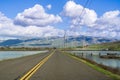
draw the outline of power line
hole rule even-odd
[[[84,5],[79,17],[81,22],[81,18],[83,14],[84,16],[83,12],[84,12],[86,7],[91,4],[91,0],[87,0],[85,3],[85,5]],[[65,40],[67,32],[68,31],[64,31],[64,49],[66,46],[66,38]],[[72,29],[73,28],[69,29],[72,30]]]
[[[81,17],[85,14],[83,14],[85,10],[86,7],[91,4],[92,0],[87,0],[83,6],[83,9],[81,11],[79,18],[80,18],[79,21],[81,21]],[[72,28],[69,29],[72,30]]]
[[[64,31],[64,48],[66,48],[66,35],[67,31]]]
[[[81,20],[81,16],[82,18],[83,12],[84,12],[86,7],[91,4],[91,0],[87,0],[85,3],[85,5],[84,5],[79,17],[80,17],[80,22]]]
[[[83,8],[79,17],[81,22],[81,18],[84,14],[82,13],[84,12],[86,7],[91,4],[91,1],[93,0],[87,0],[84,6],[83,7]],[[84,49],[85,41],[85,37],[83,35],[83,47]]]

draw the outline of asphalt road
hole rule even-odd
[[[31,77],[30,80],[113,80],[111,79],[105,75],[93,69],[85,64],[70,57],[58,51],[56,51],[48,60],[48,61],[41,66]],[[51,52],[48,53],[40,54],[32,56],[16,59],[4,61],[0,62],[0,80],[18,80],[25,74],[40,61],[51,53]]]
[[[83,63],[79,61],[75,60],[72,58],[68,56],[57,51],[52,55],[52,56],[42,67],[38,69],[36,73],[29,79],[32,80],[113,80],[103,74],[95,70]]]
[[[8,60],[2,61],[0,61],[0,80],[18,80],[27,72],[34,66],[39,62],[45,57],[49,55],[50,51],[49,53],[43,53],[30,56],[20,58]]]

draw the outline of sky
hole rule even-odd
[[[98,37],[113,38],[120,39],[120,0],[59,0],[61,1],[55,0],[0,0],[0,39],[20,38],[35,38],[40,37],[63,36],[65,31],[67,32],[67,36],[78,36],[82,35],[89,36]]]

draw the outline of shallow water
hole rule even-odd
[[[108,53],[115,53],[120,54],[120,51],[68,51],[72,54],[74,54],[78,56],[83,56],[83,57],[96,62],[100,64],[102,64],[113,68],[117,68],[120,69],[120,59],[109,59],[101,58],[100,59],[99,54],[104,55],[106,55]],[[92,52],[92,57],[91,55]]]
[[[0,60],[10,59],[15,58],[26,56],[35,54],[49,52],[46,50],[44,51],[0,51]]]

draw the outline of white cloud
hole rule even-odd
[[[106,37],[119,37],[120,39],[120,35],[118,35],[120,32],[120,22],[119,24],[120,20],[120,11],[116,10],[114,11],[110,11],[103,14],[104,15],[97,19],[97,20],[94,26],[91,30],[94,31],[96,30],[98,33],[102,33],[101,37],[102,36],[106,35]]]
[[[0,13],[0,39],[5,38],[3,39],[14,38],[22,38],[26,37],[30,38],[37,37],[41,37],[56,36],[63,36],[63,30],[58,29],[52,26],[48,25],[41,27],[37,27],[39,26],[33,25],[34,26],[30,25],[25,27],[21,25],[15,25],[12,19],[7,18],[4,14]]]
[[[68,16],[72,18],[80,16],[81,10],[84,8],[80,5],[78,5],[73,1],[69,1],[65,4],[64,9],[64,13],[67,17]]]
[[[116,17],[119,16],[120,12],[120,11],[116,10],[117,11],[110,11],[103,14],[102,18],[104,18],[111,19]]]
[[[34,7],[24,10],[24,12],[20,13],[16,16],[15,20],[10,19],[6,17],[3,13],[0,12],[0,38],[16,38],[29,37],[33,38],[31,37],[41,37],[56,36],[63,36],[63,30],[55,28],[56,27],[51,26],[52,24],[57,23],[62,21],[61,17],[57,15],[49,14],[46,13],[44,9],[41,5],[36,4]],[[25,26],[27,27],[24,27]]]
[[[24,12],[18,14],[15,19],[14,22],[16,25],[29,26],[37,26],[42,27],[56,23],[61,22],[62,22],[62,20],[60,16],[59,15],[47,14],[44,9],[41,5],[36,4],[34,7],[24,10]]]
[[[77,4],[73,1],[68,1],[63,8],[63,11],[64,15],[68,17],[69,18],[71,23],[70,26],[73,30],[77,27],[81,29],[79,31],[77,28],[76,32],[72,31],[74,32],[70,32],[73,34],[82,35],[86,35],[100,37],[107,37],[116,38],[120,38],[120,35],[117,34],[120,34],[120,11],[118,10],[113,11],[109,11],[103,14],[104,15],[98,18],[97,15],[97,13],[93,10],[86,8],[85,7],[83,12],[83,6],[79,4]],[[69,31],[68,32],[70,33]]]
[[[54,24],[62,21],[61,17],[58,15],[50,14],[46,13],[44,8],[43,7],[43,6],[37,4],[33,7],[25,10],[21,13],[17,14],[17,15],[14,20],[7,18],[4,14],[0,12],[0,38],[13,38],[30,37],[40,37],[57,36],[63,36],[64,32],[64,30],[59,29],[55,28],[52,24]],[[95,11],[87,8],[84,8],[85,9],[82,15],[81,14],[82,11],[84,7],[79,4],[77,4],[73,1],[68,1],[65,5],[63,9],[63,11],[64,15],[68,17],[71,23],[70,24],[70,28],[71,26],[72,30],[68,30],[67,33],[68,36],[74,36],[83,35],[100,37],[104,37],[119,38],[120,40],[120,11],[118,10],[113,11],[109,11],[103,14],[102,16],[98,17]],[[64,20],[63,23],[64,25]]]
[[[50,4],[45,7],[50,10],[52,7],[52,5]]]
[[[71,21],[72,25],[77,26],[84,26],[82,25],[89,26],[93,26],[95,21],[97,20],[97,15],[95,11],[93,10],[87,9],[89,8],[84,8],[82,5],[78,4],[77,4],[73,1],[68,1],[65,5],[63,9],[65,9],[63,11],[64,15],[70,17],[71,19]]]
[[[7,23],[11,22],[11,19],[7,18],[4,14],[0,12],[0,26],[3,26],[1,25]]]

